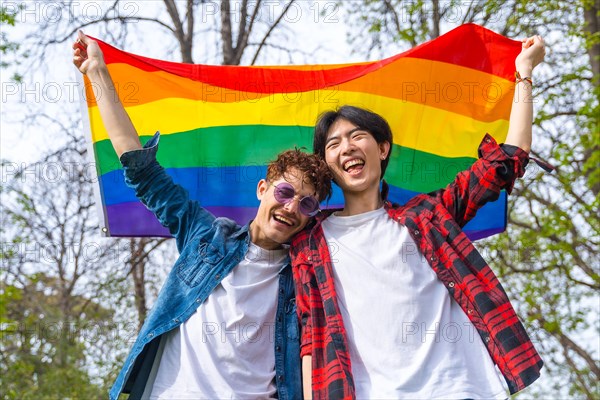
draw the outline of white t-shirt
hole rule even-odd
[[[489,399],[505,399],[507,393],[492,360],[475,328],[420,253],[405,227],[390,218],[385,210],[381,209],[349,217],[330,216],[322,224],[332,259],[337,297],[348,339],[357,399],[462,399],[466,398]]]
[[[152,399],[267,399],[276,398],[275,373],[274,333],[277,302],[278,276],[289,249],[265,250],[251,243],[244,259],[215,289],[193,315],[176,329],[166,333],[163,337],[144,396],[148,396]]]

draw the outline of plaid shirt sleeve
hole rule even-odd
[[[449,211],[456,222],[462,227],[475,216],[478,209],[488,202],[496,200],[503,189],[510,194],[513,188],[516,179],[522,177],[529,159],[527,152],[515,146],[504,145],[500,147],[491,135],[486,134],[478,148],[479,158],[468,170],[460,172],[452,182],[444,189],[431,193],[440,199],[445,208]]]
[[[296,300],[298,317],[301,324],[301,357],[312,354],[311,348],[312,344],[312,325],[310,313],[310,292],[315,289],[316,283],[312,269],[307,261],[307,255],[309,252],[308,242],[309,244],[310,231],[308,227],[296,236],[292,244],[290,253],[294,280],[296,291]]]

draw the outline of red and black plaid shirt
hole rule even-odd
[[[506,379],[511,394],[523,389],[539,377],[543,363],[509,301],[508,297],[494,273],[461,229],[485,203],[496,200],[503,188],[510,194],[517,177],[522,177],[528,160],[528,154],[515,146],[505,152],[490,135],[486,135],[479,148],[479,158],[469,170],[461,172],[446,188],[429,194],[417,195],[402,207],[386,203],[385,207],[390,217],[407,227],[419,249],[455,301],[461,306],[480,335],[492,358]],[[317,218],[314,224],[296,236],[292,244],[292,262],[296,286],[297,306],[302,328],[301,355],[312,355],[312,386],[314,399],[353,399],[355,392],[346,332],[338,305],[329,251],[321,224],[328,214]]]

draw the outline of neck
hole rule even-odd
[[[257,223],[254,220],[249,227],[250,241],[254,244],[263,249],[268,250],[274,250],[279,249],[283,247],[281,244],[267,238],[263,235],[261,230]]]
[[[362,192],[344,192],[345,207],[339,214],[341,216],[351,216],[375,210],[382,207],[383,203],[378,184],[377,186],[366,191]]]

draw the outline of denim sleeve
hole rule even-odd
[[[204,235],[209,232],[215,219],[213,215],[202,207],[197,201],[190,200],[188,191],[173,181],[156,159],[160,134],[157,132],[151,140],[146,143],[142,149],[125,152],[121,155],[120,160],[123,166],[126,184],[134,190],[137,197],[147,208],[155,214],[161,224],[166,227],[175,238],[180,251],[191,238],[197,235]]]

